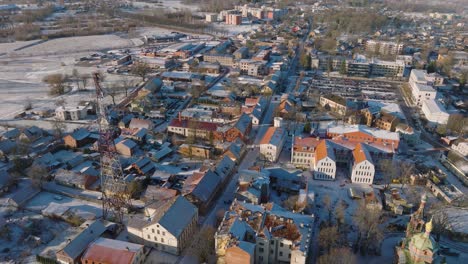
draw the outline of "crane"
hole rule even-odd
[[[131,206],[131,195],[129,191],[128,184],[124,181],[124,176],[119,157],[116,150],[114,140],[118,133],[118,129],[110,122],[108,114],[108,109],[104,103],[105,91],[100,85],[101,77],[99,73],[93,73],[93,78],[96,89],[97,109],[97,120],[99,127],[98,152],[100,153],[100,172],[102,199],[102,210],[104,219],[108,219],[114,216],[114,221],[118,223],[122,223],[125,210]]]

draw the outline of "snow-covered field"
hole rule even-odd
[[[162,8],[169,11],[177,11],[185,9],[188,9],[192,11],[196,11],[200,8],[196,5],[186,5],[181,2],[183,1],[177,0],[161,0],[157,2],[159,3],[153,3],[142,1],[136,1],[132,2],[133,6],[137,8],[147,8],[145,7],[154,8]]]
[[[36,45],[14,52],[9,53],[12,55],[31,55],[54,54],[58,54],[80,52],[88,51],[89,52],[104,49],[115,49],[119,48],[130,47],[134,45],[132,41],[118,36],[110,34],[111,35],[104,35],[84,36],[63,38],[53,39],[40,44]]]
[[[49,74],[58,73],[71,75],[74,68],[81,74],[88,74],[102,69],[93,66],[85,67],[75,66],[76,60],[81,57],[86,56],[93,52],[105,49],[114,49],[128,47],[134,47],[134,43],[130,40],[114,35],[103,35],[101,36],[92,36],[65,38],[52,40],[17,51],[13,51],[13,49],[26,45],[24,42],[15,44],[11,43],[0,44],[0,51],[6,50],[8,55],[0,56],[0,120],[9,120],[22,111],[26,102],[31,101],[33,108],[46,108],[55,109],[54,102],[59,98],[52,98],[47,94],[49,89],[42,79]],[[76,105],[79,101],[94,99],[94,93],[80,93],[69,94],[62,96],[70,106]],[[112,75],[106,74],[106,82],[111,83],[120,82],[123,77],[118,75]],[[91,80],[87,83],[87,88],[92,90],[94,86]],[[129,77],[124,78],[135,79]]]
[[[236,35],[245,32],[258,29],[261,26],[257,24],[252,24],[232,25],[228,25],[224,23],[217,23],[213,25],[216,27],[214,28],[216,28],[228,31],[228,35]]]

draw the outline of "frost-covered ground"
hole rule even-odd
[[[157,2],[159,3],[154,3],[142,1],[136,1],[132,2],[133,6],[137,8],[151,8],[155,9],[158,8],[162,8],[169,11],[177,11],[185,9],[188,9],[192,11],[196,11],[200,8],[196,5],[187,5],[182,3],[182,1],[178,0],[161,0]]]
[[[88,74],[100,70],[105,72],[105,69],[97,68],[97,66],[81,67],[75,65],[77,59],[99,50],[114,49],[126,47],[134,47],[133,41],[113,35],[105,35],[101,36],[93,36],[66,38],[52,40],[17,51],[12,50],[30,42],[0,44],[0,50],[4,50],[8,53],[0,58],[0,120],[9,120],[22,111],[27,101],[31,101],[33,108],[46,108],[55,109],[54,102],[59,98],[48,96],[49,87],[41,81],[42,79],[49,74],[59,73],[71,75],[74,68],[81,74]],[[62,96],[68,104],[72,106],[83,100],[94,100],[94,92],[82,92],[78,93],[73,93]],[[112,83],[119,82],[124,78],[130,78],[117,75],[112,75],[106,74],[106,83]],[[94,85],[90,79],[87,85],[87,89],[94,90]]]
[[[240,33],[246,32],[257,29],[261,26],[257,24],[252,24],[232,25],[228,25],[224,23],[217,23],[213,25],[217,28],[220,29],[227,31],[230,36],[236,35]]]

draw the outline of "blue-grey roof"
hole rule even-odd
[[[1,170],[0,173],[0,188],[4,188],[2,187],[6,186],[10,179],[10,177],[9,173],[5,170]]]
[[[63,252],[67,254],[70,258],[75,259],[84,252],[90,243],[99,237],[107,230],[105,225],[99,219],[91,224],[85,229],[76,237],[68,244],[63,248]]]
[[[86,138],[90,135],[90,132],[84,128],[80,128],[72,133],[71,136],[76,140],[82,140]]]
[[[198,209],[185,198],[182,196],[178,196],[169,208],[168,208],[157,222],[165,228],[169,232],[173,235],[177,237],[181,234],[184,229],[190,224],[195,214],[197,214]]]
[[[214,170],[219,177],[224,179],[227,175],[229,171],[230,172],[235,165],[235,163],[232,159],[225,155],[221,161],[219,161]]]
[[[254,256],[255,248],[255,244],[248,242],[242,241],[241,240],[237,246],[246,252],[253,257]]]
[[[2,137],[13,139],[11,138],[17,138],[20,134],[20,130],[18,128],[14,128],[14,129],[7,131],[2,134]]]
[[[202,201],[208,201],[209,198],[214,191],[215,191],[221,180],[219,176],[211,170],[207,172],[206,173],[194,189],[193,188],[192,195],[193,195]]]
[[[242,133],[246,133],[247,131],[247,129],[251,123],[252,119],[250,116],[244,113],[241,116],[235,125],[236,128]],[[249,135],[244,135],[247,136]]]

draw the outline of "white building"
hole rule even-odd
[[[260,152],[268,161],[275,162],[278,158],[281,152],[285,142],[286,138],[286,132],[283,128],[279,127],[270,127],[266,132],[260,143]]]
[[[405,62],[400,60],[392,61],[385,61],[374,59],[371,65],[371,75],[375,76],[392,77],[403,77],[405,69]]]
[[[427,74],[426,71],[422,70],[413,69],[411,72],[409,80],[410,86],[412,82],[413,83],[417,83],[427,85],[442,85],[444,81],[444,78],[440,75],[436,73]]]
[[[81,120],[87,118],[87,116],[88,106],[83,106],[69,107],[59,106],[55,111],[56,117],[61,120]]]
[[[423,101],[428,100],[433,100],[435,99],[437,95],[437,91],[432,87],[428,85],[414,82],[410,82],[410,86],[412,95],[413,103],[420,107],[422,106]]]
[[[434,100],[426,100],[422,102],[422,106],[421,109],[425,116],[428,121],[434,124],[447,124],[450,115],[447,112],[443,106]]]
[[[358,144],[353,151],[353,159],[354,161],[351,167],[351,181],[354,183],[361,183],[372,184],[374,179],[375,169],[371,156],[369,152],[363,144]]]
[[[304,138],[300,137],[294,137],[291,150],[291,163],[297,167],[308,168],[313,168],[315,155],[315,150],[317,146],[320,142],[320,139],[311,137]]]
[[[130,240],[134,242],[143,244],[178,256],[186,246],[189,245],[196,229],[198,220],[198,209],[185,198],[181,196],[177,196],[168,200],[160,201],[147,205],[146,210],[147,218],[142,218],[132,217],[127,227]]]
[[[455,143],[450,147],[454,150],[460,153],[461,155],[466,156],[468,155],[468,142],[466,141],[461,141],[457,143]]]
[[[315,160],[315,164],[314,179],[321,180],[334,180],[336,176],[336,159],[333,147],[332,147],[330,142],[328,140],[324,140],[316,147]]]
[[[206,22],[217,22],[218,18],[218,15],[216,14],[207,14],[206,17]]]

